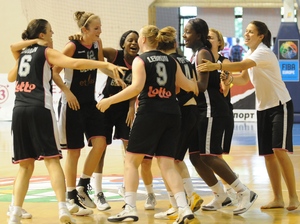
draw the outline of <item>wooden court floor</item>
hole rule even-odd
[[[198,211],[195,214],[195,218],[192,223],[194,224],[198,223],[205,224],[207,223],[222,224],[262,223],[267,224],[295,224],[300,223],[300,208],[289,213],[286,209],[279,209],[261,210],[260,206],[272,200],[272,194],[268,177],[265,168],[263,158],[258,156],[255,144],[244,146],[238,145],[234,145],[230,154],[224,157],[235,172],[239,174],[241,181],[258,194],[258,198],[253,206],[244,214],[237,216],[232,215],[233,206],[224,208],[216,212]],[[9,222],[6,214],[9,203],[9,200],[1,200],[1,196],[6,196],[11,194],[11,184],[19,165],[11,165],[11,155],[10,150],[11,146],[9,130],[10,124],[5,124],[0,121],[0,151],[1,155],[0,160],[0,224]],[[33,219],[22,220],[22,224],[54,224],[58,223],[58,217],[57,202],[29,202],[25,201],[23,207],[33,215]],[[107,151],[105,167],[105,176],[121,176],[123,172],[121,145],[118,143],[110,145]],[[116,201],[109,201],[112,208],[105,212],[101,212],[94,209],[94,214],[87,217],[74,217],[77,224],[96,224],[109,223],[106,218],[121,211],[123,203],[120,199]],[[154,224],[173,223],[172,221],[160,220],[154,220],[153,214],[168,209],[169,204],[166,198],[158,201],[155,211],[147,211],[143,209],[144,200],[139,200],[137,204],[140,220],[136,223]],[[297,187],[300,191],[300,146],[295,146],[294,153],[291,157],[295,168]],[[43,162],[36,162],[35,170],[33,177],[47,176],[47,172]],[[204,198],[204,204],[209,202],[212,198],[212,193],[208,192],[196,191]],[[82,171],[83,162],[89,149],[86,148],[82,150],[78,172]],[[152,172],[155,177],[159,177],[160,173],[154,159]],[[197,178],[197,174],[186,157],[187,163],[192,177]],[[283,183],[283,187],[286,205],[288,196],[285,184]],[[64,158],[60,161],[64,166]],[[300,198],[299,190],[298,194]]]

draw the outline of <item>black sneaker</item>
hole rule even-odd
[[[85,208],[80,202],[78,198],[78,193],[76,189],[72,190],[74,191],[68,192],[67,193],[67,207],[71,214],[79,216],[84,216],[88,215],[93,214],[93,211],[90,209]]]
[[[79,198],[82,204],[87,207],[92,208],[96,208],[96,205],[90,197],[88,191],[91,191],[92,187],[91,189],[90,182],[90,178],[84,179],[80,178],[79,182],[76,189],[77,189]]]

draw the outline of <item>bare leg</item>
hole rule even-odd
[[[67,153],[65,165],[65,169],[66,183],[67,187],[76,187],[77,169],[78,164],[78,160],[80,156],[80,149],[76,149],[78,150],[68,150]]]
[[[182,179],[189,178],[190,178],[190,175],[187,167],[184,161],[178,161],[180,162],[175,162],[175,166],[177,170],[182,178]]]
[[[99,162],[96,167],[94,172],[97,173],[101,173],[102,174],[103,173],[104,161],[105,156],[106,152],[106,149],[102,154],[101,158]]]
[[[161,171],[163,178],[164,179],[174,195],[179,192],[184,192],[183,184],[182,179],[180,175],[177,171],[175,167],[174,159],[171,158],[159,157],[157,159],[159,167]]]
[[[144,155],[130,153],[126,153],[125,158],[125,169],[124,173],[125,181],[125,188],[126,192],[137,192],[138,187],[139,183],[139,174],[138,169],[144,157]]]
[[[265,156],[265,163],[266,167],[270,180],[273,191],[274,198],[273,201],[272,201],[265,205],[261,206],[261,209],[284,208],[284,203],[283,199],[281,183],[281,172],[279,164],[275,154],[271,154],[273,155],[269,155]]]
[[[57,157],[58,158],[54,158],[46,159],[44,160],[50,176],[51,182],[52,187],[56,195],[58,202],[65,202],[66,200],[66,191],[65,178],[60,162],[59,158]]]
[[[19,169],[15,180],[14,187],[14,206],[17,206],[22,207],[26,194],[28,190],[29,185],[29,181],[32,175],[34,168],[34,159],[30,159],[22,161],[19,164]]]
[[[83,174],[90,176],[92,176],[92,174],[97,166],[102,156],[102,155],[106,148],[106,139],[103,137],[98,137],[93,139],[92,140],[92,144],[93,146],[88,155],[85,161],[84,165]]]
[[[152,159],[143,159],[142,163],[141,164],[141,176],[146,187],[146,185],[152,185],[153,179],[152,173],[151,170],[152,163]]]
[[[274,153],[281,169],[281,172],[285,181],[286,185],[288,189],[289,197],[289,204],[287,208],[286,209],[290,211],[297,209],[299,207],[300,203],[297,196],[296,187],[295,177],[294,168],[291,160],[286,151],[280,150],[274,150]]]

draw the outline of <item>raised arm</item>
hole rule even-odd
[[[38,44],[43,46],[47,46],[51,45],[52,48],[52,43],[48,43],[48,42],[38,38],[35,39],[28,40],[24,40],[10,45],[10,48],[13,55],[16,60],[20,57],[20,54],[22,50],[23,49],[30,46],[34,44]]]
[[[204,63],[198,64],[197,69],[198,72],[210,71],[217,70],[222,70],[236,72],[248,69],[249,68],[256,66],[256,64],[253,60],[249,59],[244,59],[244,60],[240,62],[222,63],[223,64],[217,63],[212,63],[211,61],[204,59],[203,60]]]
[[[48,48],[46,52],[48,60],[51,64],[55,65],[62,68],[68,68],[80,70],[81,69],[100,69],[104,68],[109,70],[112,71],[114,77],[119,77],[119,72],[121,72],[124,76],[124,74],[123,70],[127,70],[128,69],[124,67],[120,67],[107,62],[93,60],[87,59],[75,59],[67,56],[61,53],[56,50]]]
[[[97,104],[97,108],[102,112],[103,112],[108,109],[110,105],[114,104],[130,99],[137,96],[142,90],[145,84],[146,78],[146,73],[144,65],[144,63],[140,58],[136,57],[133,62],[132,67],[132,84],[118,93],[110,97],[103,99]]]

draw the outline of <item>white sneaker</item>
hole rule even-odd
[[[201,209],[205,211],[215,211],[222,208],[223,207],[229,205],[231,202],[230,198],[227,197],[227,193],[222,193],[220,194],[214,194],[214,198],[211,202],[206,205],[202,206],[202,208]]]
[[[75,224],[76,222],[76,221],[72,219],[70,213],[67,208],[63,209],[60,209],[59,212],[59,219],[61,223],[66,224]]]
[[[237,205],[238,200],[237,199],[237,192],[231,188],[227,189],[226,190],[226,191],[228,195],[228,196],[231,200],[231,204],[229,205]]]
[[[172,223],[174,224],[185,224],[189,223],[193,218],[194,220],[194,215],[189,206],[187,204],[187,206],[183,208],[179,208],[178,211],[178,217],[175,222]]]
[[[72,214],[72,215],[79,216],[87,216],[93,214],[93,210],[83,207],[80,207],[79,205],[79,210],[77,212],[73,213]]]
[[[21,210],[22,215],[21,218],[24,219],[31,219],[32,218],[32,214],[29,213],[24,209]],[[11,216],[10,215],[12,211],[13,207],[12,205],[9,205],[7,213],[7,216]]]
[[[244,192],[241,192],[237,194],[238,200],[238,204],[237,208],[233,210],[233,214],[236,215],[242,214],[243,213],[247,211],[253,204],[257,198],[258,196],[255,192],[251,191],[247,188]]]
[[[108,217],[108,221],[110,222],[114,222],[131,221],[138,221],[138,216],[137,211],[135,206],[134,208],[127,204],[124,206],[123,207],[123,211],[118,214],[117,215]]]
[[[71,215],[72,214],[78,212],[79,208],[79,207],[74,201],[74,199],[69,200],[68,198],[66,204],[66,205]]]
[[[8,224],[21,224],[21,214],[20,216],[16,214],[11,214],[10,217]]]
[[[100,192],[95,196],[94,201],[96,205],[98,210],[103,211],[110,209],[111,207],[107,202],[103,193],[104,192]]]
[[[125,188],[126,187],[123,186],[119,187],[118,192],[118,194],[124,198],[125,196]]]
[[[156,203],[156,199],[154,193],[149,193],[145,202],[144,207],[146,210],[154,210],[155,208]]]
[[[178,216],[178,209],[173,207],[171,207],[171,208],[164,212],[162,212],[154,214],[154,218],[157,219],[171,220],[175,220]]]

